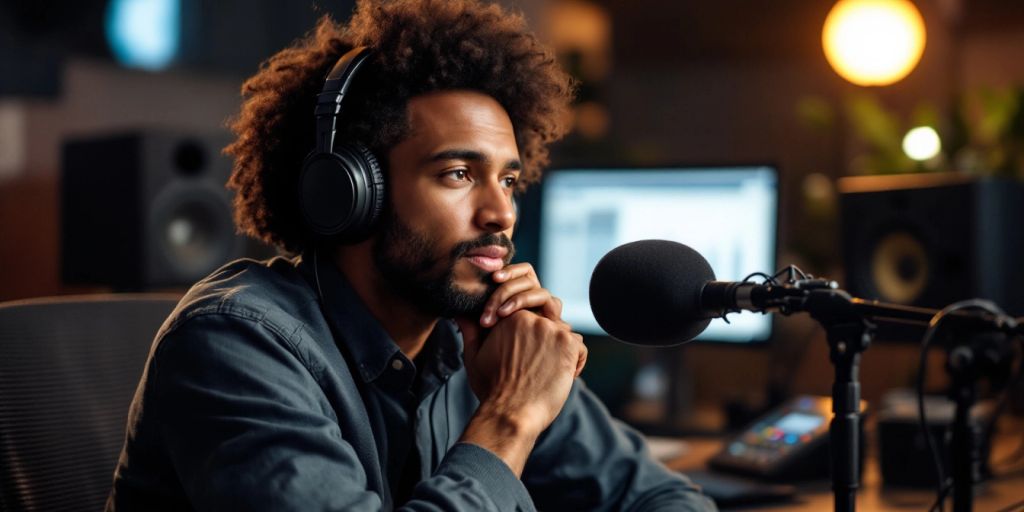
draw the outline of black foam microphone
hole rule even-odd
[[[644,345],[667,346],[687,342],[702,332],[710,322],[710,318],[702,313],[701,292],[705,285],[715,279],[714,273],[707,261],[696,251],[682,244],[663,240],[642,240],[617,247],[604,256],[597,265],[591,278],[589,294],[591,309],[599,325],[612,336],[622,341]]]
[[[595,268],[590,284],[590,304],[596,319],[603,329],[619,340],[642,345],[667,346],[683,343],[699,335],[708,325],[711,319],[722,317],[728,313],[744,310],[765,312],[776,309],[781,298],[804,295],[804,289],[746,282],[731,282],[717,281],[709,264],[698,252],[683,244],[664,240],[642,240],[617,247],[604,256]],[[824,280],[810,279],[803,282],[834,288],[833,283]]]

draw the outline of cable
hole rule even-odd
[[[318,269],[319,268],[318,259],[318,247],[314,244],[313,253],[314,276],[317,289],[318,295],[320,299],[321,303],[324,303],[324,297],[320,281]]]
[[[443,387],[444,387],[445,403],[446,431],[446,437],[445,450],[447,451],[451,446],[451,440],[452,420],[450,410],[450,389],[449,385],[450,375],[445,377]]]
[[[930,510],[941,509],[951,486],[946,479],[943,464],[934,439],[928,426],[924,402],[924,385],[927,367],[927,356],[928,350],[935,337],[941,322],[949,314],[955,311],[966,309],[980,309],[998,316],[1006,316],[993,302],[979,299],[970,299],[953,303],[936,313],[931,319],[927,330],[922,339],[919,361],[919,368],[917,382],[917,394],[919,426],[923,434],[936,471],[937,479],[936,491],[937,497],[936,502]]]
[[[933,512],[937,511],[942,512],[943,505],[946,498],[950,490],[954,487],[951,481],[947,481],[943,487],[938,494],[934,503],[929,508],[929,512]]]
[[[769,283],[774,285],[778,285],[778,283],[773,276],[771,276],[763,272],[753,272],[742,279],[741,282],[744,283],[749,282],[752,278],[757,277],[761,277],[765,279],[765,283]]]

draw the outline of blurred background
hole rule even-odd
[[[908,26],[890,40],[882,33],[869,36],[885,57],[906,57],[891,70],[857,70],[857,50],[845,54],[841,29],[830,43],[825,21],[838,6],[822,1],[523,0],[504,4],[521,11],[581,84],[572,134],[554,148],[552,167],[770,163],[779,171],[778,260],[892,301],[924,305],[921,290],[979,276],[981,261],[967,253],[1001,251],[983,243],[1020,233],[992,226],[968,211],[975,202],[943,198],[942,209],[963,214],[967,221],[947,224],[928,211],[929,196],[900,196],[868,208],[844,202],[840,177],[911,174],[924,182],[848,182],[847,189],[883,191],[940,182],[964,185],[963,197],[981,197],[970,184],[994,178],[1001,184],[1024,180],[1024,3],[1017,0],[913,0]],[[239,109],[241,83],[268,57],[310,29],[321,14],[344,20],[353,9],[353,1],[196,0],[7,0],[0,4],[0,300],[108,291],[181,290],[227,260],[244,255],[267,257],[274,251],[234,236],[227,193],[222,186],[231,167],[219,150],[230,140],[224,124]],[[808,318],[778,320],[771,342],[759,345],[695,344],[668,352],[682,369],[686,419],[704,429],[743,424],[766,407],[796,393],[829,394],[832,378],[824,335]],[[591,380],[618,414],[664,423],[665,410],[630,409],[636,370],[656,353],[594,340],[595,353],[609,361],[632,361],[629,368],[595,365]],[[880,343],[865,354],[862,373],[865,399],[876,400],[886,390],[912,384],[918,351],[915,345]],[[841,220],[844,207],[857,222],[882,225],[899,218],[942,230],[965,255],[936,254],[934,245],[896,242],[882,250],[876,238],[861,239]],[[852,266],[892,252],[896,285],[846,283]],[[953,299],[976,295],[969,286],[951,291]],[[1019,209],[992,214],[1010,225]],[[999,279],[1005,269],[991,267],[984,279]],[[942,385],[942,371],[934,371],[931,387]]]

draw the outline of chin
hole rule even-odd
[[[480,279],[472,280],[467,279],[454,282],[454,287],[458,292],[467,296],[478,297],[485,297],[491,290],[487,283],[483,282]]]

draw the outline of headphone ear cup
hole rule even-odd
[[[372,229],[377,223],[377,220],[384,211],[384,171],[381,167],[380,162],[369,147],[358,143],[355,147],[362,157],[362,161],[365,165],[369,182],[373,184],[371,193],[372,199],[370,202],[371,210],[367,219],[368,225],[367,227]]]
[[[358,172],[362,174],[361,182],[365,184],[365,208],[357,222],[354,222],[349,236],[352,241],[363,240],[371,234],[381,215],[384,207],[385,191],[384,175],[378,159],[368,148],[360,144],[345,147],[356,154]]]
[[[309,231],[316,236],[324,238],[336,238],[343,242],[356,242],[369,235],[383,207],[384,193],[384,182],[383,173],[375,156],[365,146],[342,144],[335,148],[335,153],[311,153],[304,162],[299,183],[299,205]]]

